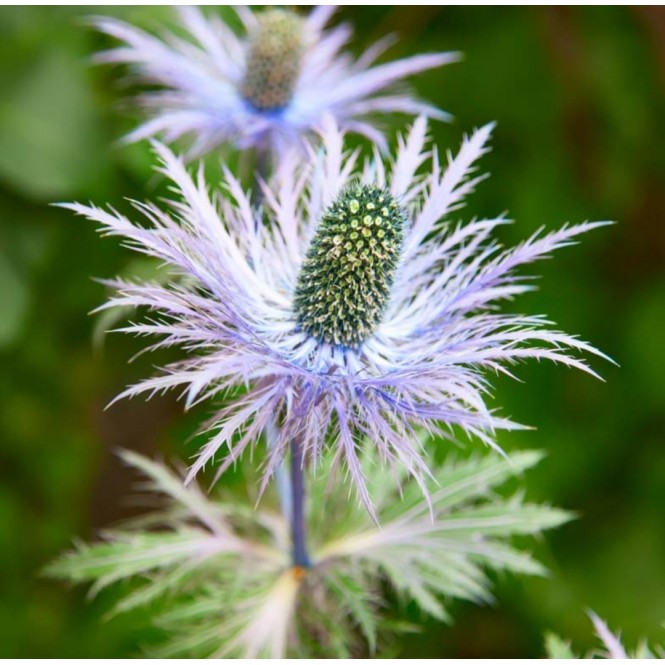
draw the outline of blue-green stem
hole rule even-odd
[[[291,442],[291,525],[292,547],[292,561],[294,567],[310,568],[311,562],[307,551],[306,536],[306,524],[304,503],[305,499],[304,466],[302,442],[297,436]]]

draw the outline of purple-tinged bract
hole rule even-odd
[[[124,331],[161,338],[155,346],[179,345],[189,357],[123,393],[127,396],[184,387],[187,405],[209,398],[225,399],[217,414],[210,438],[190,470],[190,479],[218,455],[224,456],[219,474],[246,449],[257,444],[266,430],[273,433],[266,451],[265,479],[275,471],[294,436],[300,439],[306,455],[315,461],[329,445],[354,479],[363,502],[373,510],[357,454],[360,445],[375,446],[381,462],[401,464],[424,486],[428,470],[420,449],[420,427],[450,438],[456,427],[496,448],[495,431],[518,426],[487,408],[488,373],[510,373],[510,366],[525,358],[546,359],[591,372],[580,355],[600,353],[579,339],[553,329],[543,317],[500,313],[498,304],[533,288],[515,270],[575,241],[577,236],[605,222],[566,226],[550,234],[537,233],[516,247],[505,250],[491,235],[505,217],[455,224],[449,218],[482,177],[472,176],[475,161],[485,152],[492,126],[477,129],[445,167],[427,143],[425,118],[420,117],[399,143],[394,161],[387,165],[378,154],[361,165],[357,152],[344,152],[343,134],[331,119],[326,121],[320,149],[309,148],[310,160],[302,160],[297,152],[286,153],[275,176],[264,187],[259,211],[232,173],[225,172],[224,191],[210,195],[201,169],[194,177],[166,147],[155,145],[162,162],[161,172],[173,182],[178,195],[165,211],[152,204],[134,204],[148,224],[144,227],[115,212],[72,203],[70,209],[102,224],[105,234],[124,237],[135,250],[159,259],[192,278],[188,285],[111,282],[117,293],[105,307],[124,306],[144,307],[153,312],[151,319],[124,327]],[[247,387],[242,394],[228,392],[239,384]]]
[[[119,40],[123,45],[97,55],[98,62],[130,64],[139,81],[158,87],[138,99],[151,117],[128,137],[130,141],[157,136],[169,143],[187,135],[193,138],[190,156],[197,156],[226,143],[242,149],[253,148],[282,154],[306,135],[319,128],[325,114],[331,114],[344,129],[361,134],[380,144],[385,144],[382,132],[377,129],[372,119],[376,114],[390,113],[421,114],[445,120],[447,114],[393,87],[414,74],[450,63],[459,57],[454,53],[437,53],[414,56],[382,64],[374,64],[392,40],[383,40],[373,45],[357,61],[342,51],[352,34],[348,24],[325,28],[335,8],[322,5],[303,17],[289,10],[275,9],[254,12],[244,6],[235,8],[245,33],[239,36],[217,17],[206,17],[197,8],[187,7],[178,10],[185,38],[169,34],[161,38],[113,18],[100,18],[94,22],[100,30]]]

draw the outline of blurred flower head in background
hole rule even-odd
[[[108,282],[117,293],[104,307],[146,307],[157,317],[122,328],[127,332],[161,338],[152,348],[177,345],[189,352],[189,359],[166,366],[162,375],[127,389],[120,397],[184,387],[187,406],[210,397],[228,397],[211,426],[212,435],[190,470],[189,480],[227,447],[218,476],[248,447],[253,447],[272,423],[277,424],[265,467],[264,485],[280,463],[291,441],[300,439],[306,457],[316,460],[332,439],[337,463],[344,464],[369,511],[374,512],[358,457],[358,447],[368,438],[383,463],[403,465],[424,489],[428,471],[417,435],[418,425],[451,439],[456,427],[494,447],[495,430],[518,427],[486,408],[487,371],[509,373],[509,366],[524,358],[545,359],[592,372],[577,353],[600,353],[575,337],[553,330],[543,317],[498,313],[496,304],[533,288],[515,270],[573,242],[575,237],[604,223],[584,223],[544,235],[538,234],[508,251],[490,236],[506,218],[483,219],[456,226],[447,219],[482,177],[470,177],[476,160],[485,152],[491,126],[484,127],[465,140],[458,154],[442,167],[437,151],[428,145],[426,120],[418,118],[407,137],[400,138],[394,163],[388,167],[378,154],[361,165],[358,151],[344,152],[344,136],[331,119],[322,135],[322,150],[310,148],[310,160],[303,162],[295,151],[282,158],[278,172],[263,189],[263,205],[257,210],[232,173],[224,172],[227,197],[209,193],[202,168],[194,178],[167,148],[155,146],[163,163],[161,170],[174,184],[179,197],[164,211],[152,204],[133,204],[151,224],[144,228],[112,210],[75,204],[65,206],[101,224],[104,234],[124,237],[131,248],[160,260],[191,278],[193,283],[135,283],[124,279]],[[427,163],[425,175],[417,173]]]
[[[357,61],[341,51],[351,37],[351,28],[345,24],[329,29],[324,28],[334,11],[334,7],[317,7],[306,17],[289,10],[269,9],[256,13],[246,7],[235,8],[246,34],[240,37],[218,17],[206,17],[195,7],[178,9],[185,37],[168,34],[162,39],[120,21],[105,17],[94,20],[98,29],[123,42],[120,47],[98,54],[98,62],[129,64],[140,81],[160,88],[141,94],[138,101],[152,117],[128,136],[129,141],[158,136],[170,143],[188,134],[193,139],[189,156],[200,155],[228,142],[239,149],[255,148],[281,154],[319,126],[325,113],[331,113],[340,125],[384,146],[384,137],[372,122],[372,115],[387,113],[424,114],[444,120],[448,116],[429,104],[416,100],[406,91],[393,89],[393,85],[414,74],[457,60],[457,53],[441,53],[419,55],[380,65],[373,64],[390,44],[389,38],[372,45]]]

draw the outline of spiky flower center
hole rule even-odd
[[[374,185],[357,184],[344,189],[324,213],[307,253],[297,280],[294,303],[299,325],[305,332],[324,342],[355,348],[371,335],[380,323],[387,305],[402,243],[405,220],[405,214],[390,193]]]
[[[243,96],[254,107],[263,111],[277,110],[286,106],[291,100],[300,73],[302,56],[304,48],[303,39],[303,20],[291,11],[275,9],[262,12],[257,17],[258,24],[251,34],[244,81],[242,89]]]

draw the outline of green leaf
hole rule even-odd
[[[73,580],[77,582],[95,581],[93,593],[114,582],[158,569],[164,569],[196,557],[203,549],[203,543],[210,538],[200,531],[191,530],[181,532],[118,534],[119,540],[91,545],[83,545],[48,566],[44,572],[49,576]]]
[[[361,630],[368,644],[371,653],[375,653],[377,641],[377,621],[371,605],[372,600],[368,595],[366,589],[351,577],[337,570],[330,577],[331,588],[340,596],[341,606],[346,607]]]
[[[564,642],[560,637],[553,633],[547,633],[545,637],[545,648],[548,659],[577,659],[577,657],[572,651],[568,642]]]
[[[131,451],[121,451],[120,456],[128,464],[140,471],[153,482],[150,487],[152,491],[165,494],[183,506],[203,524],[213,532],[224,531],[228,528],[219,509],[200,492],[195,483],[185,486],[182,478],[171,471],[163,465],[154,462],[143,456]]]

